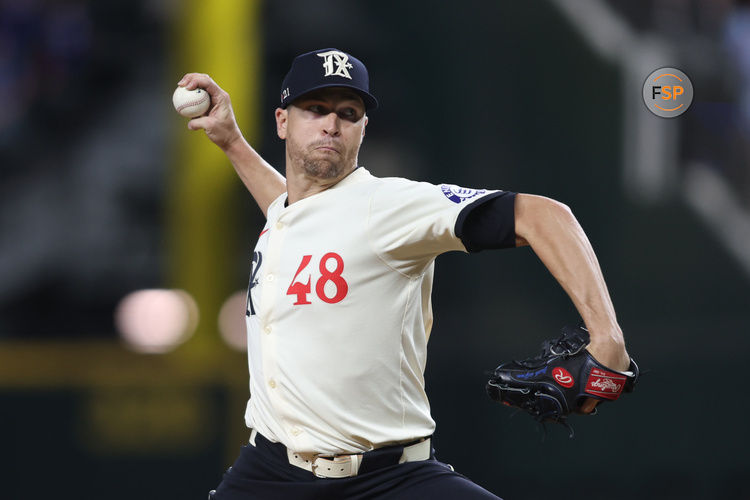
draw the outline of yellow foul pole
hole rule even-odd
[[[200,321],[195,336],[182,348],[185,354],[200,358],[221,352],[221,344],[218,337],[217,316],[222,303],[236,289],[236,279],[231,274],[236,268],[236,238],[240,222],[236,217],[232,197],[236,195],[238,180],[230,163],[218,148],[203,133],[187,131],[187,121],[175,114],[174,155],[167,195],[167,215],[168,281],[170,286],[185,289],[196,299],[200,312]],[[261,62],[260,18],[261,0],[186,0],[181,2],[171,46],[174,57],[172,63],[174,86],[184,73],[193,72],[207,73],[230,94],[237,119],[251,144],[257,136],[259,81]]]

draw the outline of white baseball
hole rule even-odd
[[[173,95],[173,104],[177,112],[181,115],[190,118],[201,116],[208,110],[210,103],[210,96],[204,89],[198,88],[191,90],[178,85]]]

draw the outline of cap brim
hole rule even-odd
[[[324,88],[337,87],[348,88],[356,92],[362,99],[365,105],[367,111],[378,108],[378,102],[376,98],[370,94],[354,86],[339,82],[331,83],[324,84],[307,89],[301,94],[289,96],[287,103],[280,106],[283,110],[296,100],[311,92]]]

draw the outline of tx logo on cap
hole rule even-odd
[[[348,62],[349,56],[343,52],[337,51],[329,51],[316,54],[324,59],[323,66],[325,70],[324,76],[337,76],[352,79],[351,75],[349,73],[348,69],[353,68],[352,64]]]

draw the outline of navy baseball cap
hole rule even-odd
[[[328,87],[343,87],[350,88],[358,93],[363,100],[367,110],[378,108],[378,102],[374,96],[369,93],[369,76],[365,65],[359,60],[346,52],[333,48],[328,48],[310,52],[297,56],[293,61],[290,69],[283,81],[281,89],[281,108],[285,108],[297,98],[311,91]]]

